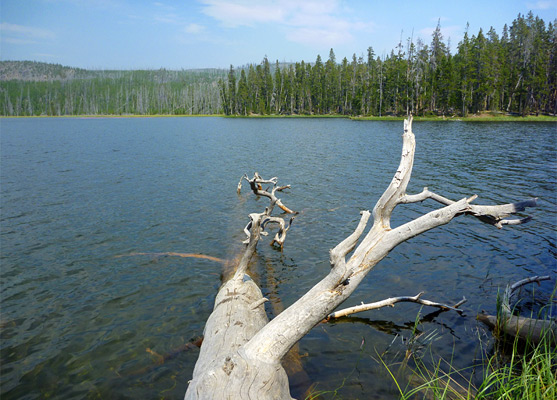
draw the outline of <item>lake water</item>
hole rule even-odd
[[[238,251],[249,212],[261,212],[267,201],[257,199],[245,188],[239,197],[235,188],[242,174],[279,177],[279,183],[293,186],[282,198],[286,205],[299,212],[281,253],[268,245],[268,237],[261,240],[254,268],[264,294],[288,306],[329,271],[328,251],[356,227],[361,209],[371,209],[394,175],[400,158],[402,122],[373,122],[328,119],[130,118],[0,119],[1,181],[1,399],[161,398],[182,399],[199,350],[180,351],[192,338],[201,335],[220,282],[221,264],[205,259],[135,254],[168,252],[197,253],[227,259]],[[495,313],[497,291],[508,283],[536,274],[550,274],[554,280],[524,292],[523,312],[535,311],[548,301],[555,287],[557,214],[557,139],[555,123],[522,123],[414,122],[417,145],[415,168],[408,192],[417,193],[425,186],[455,200],[478,193],[477,204],[505,203],[538,196],[539,206],[527,211],[535,219],[526,225],[499,230],[467,216],[400,245],[369,274],[345,306],[424,291],[428,299],[452,304],[466,296],[465,316],[450,312],[427,314],[436,310],[422,308],[418,330],[435,338],[425,348],[436,357],[450,358],[458,369],[473,365],[481,358],[480,343],[490,345],[489,333],[474,319],[479,310]],[[337,390],[341,398],[399,398],[384,368],[377,362],[380,354],[389,365],[401,362],[420,307],[415,304],[402,304],[315,327],[300,343],[304,369],[318,390]],[[395,225],[437,207],[433,202],[397,207],[394,220]],[[291,389],[298,396],[301,387]]]

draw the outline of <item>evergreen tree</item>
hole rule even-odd
[[[281,72],[280,66],[278,60],[277,60],[275,64],[274,82],[273,103],[273,109],[274,113],[278,114],[282,114],[284,111],[283,105],[285,101],[284,97],[285,95],[283,78]]]
[[[324,64],[319,54],[313,64],[302,61],[288,65],[275,64],[273,71],[266,55],[259,65],[252,64],[237,70],[231,65],[229,70],[203,71],[88,71],[48,64],[29,62],[0,62],[0,73],[8,70],[7,76],[13,76],[13,68],[34,72],[36,81],[20,79],[2,80],[0,88],[0,112],[5,115],[149,114],[278,114],[402,115],[410,111],[418,115],[429,113],[466,115],[471,112],[498,111],[526,114],[543,112],[553,114],[557,113],[557,34],[555,20],[547,24],[530,12],[526,16],[519,14],[510,25],[505,25],[499,38],[492,26],[486,34],[482,28],[476,35],[470,35],[468,26],[453,57],[443,39],[439,20],[428,44],[409,38],[403,47],[403,40],[387,55],[378,57],[370,45],[365,56],[353,55],[350,62],[346,57],[339,64],[332,47]]]
[[[246,76],[244,68],[240,73],[240,77],[238,87],[237,100],[238,98],[237,110],[238,114],[243,115],[248,115],[249,110],[249,89]]]
[[[228,115],[235,114],[238,112],[237,106],[236,80],[234,68],[231,64],[228,75]]]

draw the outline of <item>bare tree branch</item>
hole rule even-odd
[[[510,304],[510,300],[516,290],[525,285],[531,283],[535,282],[539,284],[541,281],[550,280],[550,276],[534,276],[532,277],[526,278],[516,282],[511,285],[507,285],[506,289],[503,296],[501,303],[502,312],[507,316],[512,315]]]
[[[198,258],[205,259],[224,264],[228,262],[228,260],[223,259],[207,255],[196,253],[190,253],[168,252],[133,252],[126,255],[118,255],[114,258],[119,258],[127,256],[144,256],[161,257],[170,256],[186,258]]]
[[[388,306],[394,307],[396,303],[403,302],[411,302],[434,307],[440,308],[444,310],[452,310],[461,313],[463,311],[457,307],[464,303],[467,299],[463,299],[454,306],[451,306],[441,303],[434,302],[421,298],[424,292],[420,292],[415,296],[408,296],[394,297],[371,303],[363,304],[343,309],[332,313],[327,316],[326,321],[360,312],[378,309]]]
[[[270,203],[263,213],[259,214],[249,214],[250,221],[244,229],[247,238],[243,243],[248,245],[253,234],[252,229],[256,224],[261,224],[261,230],[258,230],[258,235],[266,235],[267,233],[263,231],[267,223],[274,223],[280,226],[279,232],[275,236],[271,244],[277,243],[282,248],[284,241],[286,237],[286,233],[289,229],[293,221],[292,217],[287,227],[283,219],[279,217],[271,216],[275,204],[284,211],[291,214],[297,214],[297,212],[293,211],[284,205],[280,199],[275,194],[275,192],[284,190],[291,187],[289,185],[281,186],[277,186],[278,178],[274,177],[268,180],[263,179],[256,171],[253,178],[250,180],[246,174],[242,177],[238,186],[238,194],[240,191],[243,178],[249,183],[252,190],[257,196],[263,196],[270,199]],[[273,184],[272,192],[262,189],[262,184]]]
[[[517,225],[531,221],[530,217],[520,219],[508,220],[506,219],[509,215],[524,211],[528,207],[535,207],[538,199],[534,198],[524,201],[501,205],[470,205],[470,209],[465,213],[476,217],[483,222],[488,223],[500,228],[504,225]],[[400,203],[413,203],[423,201],[427,199],[431,199],[445,205],[450,205],[455,202],[431,191],[426,186],[421,193],[413,195],[405,195],[400,198]],[[470,202],[478,196],[468,201]]]
[[[286,234],[289,230],[291,228],[294,217],[291,217],[289,222],[287,226],[286,225],[283,218],[275,217],[270,217],[263,223],[277,223],[280,227],[278,232],[276,233],[274,239],[270,243],[270,245],[274,245],[276,243],[282,249],[284,242],[286,238]]]
[[[359,223],[355,231],[330,251],[330,261],[332,266],[342,261],[345,262],[344,257],[350,252],[354,249],[367,224],[368,220],[371,215],[369,211],[366,210],[361,212],[361,218]]]
[[[254,336],[243,348],[249,358],[271,363],[281,359],[291,346],[304,336],[311,328],[327,316],[351,294],[370,270],[400,243],[426,231],[447,223],[460,214],[473,212],[470,203],[476,197],[466,198],[456,202],[445,199],[445,207],[428,213],[393,230],[390,225],[390,218],[395,207],[404,202],[416,201],[417,197],[408,197],[405,192],[411,175],[415,150],[415,139],[412,129],[412,117],[404,122],[403,145],[400,164],[390,184],[376,204],[373,210],[373,225],[359,245],[355,244],[365,229],[368,218],[368,212],[364,212],[355,231],[331,251],[330,258],[332,267],[330,273],[297,301],[258,332]],[[513,213],[536,203],[524,202],[516,206],[499,209],[479,209],[484,214]],[[355,248],[351,257],[347,261],[344,257]],[[429,193],[421,195],[428,199]]]
[[[550,276],[534,276],[518,281],[511,285],[507,285],[506,289],[501,300],[501,307],[497,316],[480,313],[477,317],[477,319],[499,333],[503,333],[513,337],[518,337],[525,341],[529,341],[533,343],[538,343],[545,338],[550,343],[557,344],[557,324],[551,320],[547,319],[530,318],[513,315],[510,305],[510,299],[517,289],[527,284],[535,282],[539,283],[544,280],[549,280]]]
[[[269,322],[263,306],[264,300],[261,291],[252,280],[244,279],[247,267],[260,237],[268,224],[277,224],[280,230],[272,241],[281,247],[292,220],[287,226],[282,218],[271,215],[275,205],[287,213],[296,214],[276,197],[276,193],[289,187],[277,185],[277,178],[263,179],[257,172],[251,179],[245,174],[238,185],[238,192],[245,178],[254,194],[270,198],[270,203],[262,214],[250,214],[250,220],[245,229],[247,236],[246,247],[233,278],[223,284],[216,297],[214,309],[207,322],[204,342],[185,399],[204,398],[267,398],[290,399],[286,373],[279,363],[292,347],[317,324],[330,314],[351,295],[371,269],[399,244],[408,239],[449,222],[458,215],[469,214],[498,227],[525,222],[529,219],[509,220],[505,218],[536,205],[535,199],[501,206],[478,206],[471,204],[476,195],[453,202],[426,189],[417,195],[407,195],[406,191],[411,175],[416,145],[411,116],[404,124],[403,143],[400,164],[391,182],[371,212],[363,210],[359,223],[353,232],[330,251],[331,270],[325,277],[293,304]],[[432,211],[395,228],[390,227],[391,216],[397,205],[421,201],[431,199],[443,205],[440,209]],[[418,296],[387,299],[379,303],[390,306],[401,301],[410,301],[446,309],[457,309],[458,305],[453,307],[423,299]],[[370,216],[374,222],[364,236]],[[270,185],[268,189],[263,189],[263,185]]]

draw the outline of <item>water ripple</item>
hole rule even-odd
[[[1,145],[0,288],[2,311],[0,322],[0,390],[3,399],[30,398],[182,398],[198,353],[175,351],[202,332],[220,282],[221,265],[210,260],[129,254],[176,252],[200,253],[224,259],[234,257],[249,213],[263,209],[266,201],[234,192],[240,176],[257,171],[265,177],[278,176],[280,183],[293,185],[283,196],[284,202],[299,212],[282,253],[262,243],[257,254],[253,277],[263,283],[263,292],[280,299],[286,307],[329,271],[328,251],[355,229],[361,209],[371,209],[397,169],[401,143],[399,122],[355,122],[346,120],[280,119],[165,118],[161,119],[18,119],[2,121]],[[440,332],[436,350],[453,358],[456,365],[469,366],[475,347],[473,312],[483,308],[493,312],[498,287],[532,274],[556,274],[557,160],[554,124],[414,123],[418,151],[409,192],[419,192],[425,186],[455,200],[478,193],[477,204],[492,204],[539,196],[540,200],[529,225],[498,230],[465,216],[399,246],[371,272],[348,303],[353,304],[398,295],[412,295],[424,290],[433,301],[456,301],[466,295],[469,319],[446,314],[423,325]],[[334,390],[351,371],[363,337],[377,349],[386,349],[396,333],[403,335],[413,324],[418,308],[407,305],[370,314],[357,323],[339,323],[315,328],[300,344],[307,373],[324,389]],[[397,398],[371,356],[360,359],[358,379],[342,388],[342,396],[366,398],[379,392]],[[395,226],[434,209],[438,205],[427,203],[396,207]],[[162,366],[145,349],[172,355]],[[543,283],[538,290],[542,296],[552,292],[554,283]]]

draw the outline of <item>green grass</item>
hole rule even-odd
[[[160,118],[183,117],[222,117],[225,115],[217,114],[90,114],[92,115],[84,114],[80,114],[76,115],[44,115],[22,116],[10,116],[0,115],[0,118],[14,119],[33,118],[66,118],[85,119],[83,118],[92,119],[98,119],[113,118],[117,119],[122,118]]]
[[[228,118],[349,118],[348,116],[337,114],[250,114],[248,115],[226,115],[228,116],[223,115],[221,116]]]
[[[466,117],[452,116],[414,116],[414,120],[419,121],[462,121],[485,122],[557,122],[557,116],[543,115],[530,115],[525,117],[513,115],[508,115],[501,113],[483,113],[478,115],[470,115]],[[227,118],[344,118],[356,121],[401,121],[408,117],[405,116],[351,116],[335,114],[324,114],[304,115],[294,114],[290,115],[268,114],[251,114],[247,116],[236,115],[224,116]]]
[[[513,345],[513,349],[508,361],[503,363],[494,355],[488,361],[488,371],[482,384],[478,389],[478,399],[540,399],[557,399],[557,353],[555,348],[551,346],[547,340],[544,340],[532,348],[528,347],[524,351],[520,351],[516,341]]]
[[[94,115],[68,115],[56,116],[52,115],[28,116],[0,116],[0,118],[147,118],[154,117],[158,118],[165,117],[213,117],[236,118],[344,118],[356,121],[403,121],[407,116],[350,116],[335,114],[328,114],[302,115],[252,114],[247,116],[235,115],[227,116],[223,114],[96,114]],[[543,115],[531,115],[523,117],[521,116],[507,115],[500,113],[484,113],[480,115],[470,115],[466,117],[452,116],[414,116],[414,121],[456,121],[489,122],[557,122],[557,116]]]
[[[501,113],[484,113],[477,115],[473,115],[471,114],[465,117],[455,116],[414,116],[414,121],[455,121],[478,122],[557,122],[557,116],[545,115],[537,115],[539,116],[532,115],[524,116],[508,115]],[[405,116],[386,116],[382,117],[372,116],[367,117],[351,117],[351,119],[361,121],[400,121],[406,118]]]
[[[409,340],[407,355],[398,368],[398,372],[392,372],[393,365],[389,366],[380,358],[381,362],[393,380],[401,399],[466,399],[493,400],[497,399],[508,400],[557,400],[557,351],[547,334],[537,345],[522,342],[516,339],[511,343],[505,342],[503,337],[496,341],[493,351],[490,355],[480,339],[481,362],[477,365],[459,370],[452,366],[452,360],[445,360],[434,355],[430,341],[425,344],[429,350],[427,362],[422,352],[411,348],[416,346],[417,337]],[[404,376],[408,371],[410,376]],[[476,385],[472,382],[482,382]]]

